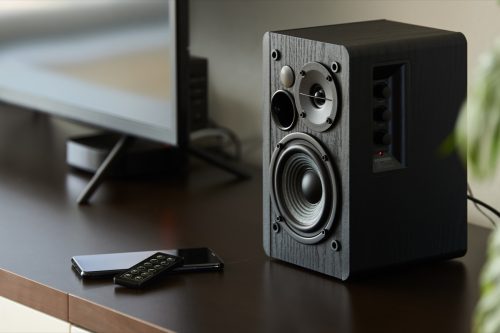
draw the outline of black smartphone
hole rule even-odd
[[[159,250],[135,252],[116,253],[72,256],[71,260],[73,269],[82,277],[87,278],[100,278],[113,276],[124,271],[157,252],[163,252],[174,255],[183,257],[185,264],[173,270],[178,272],[207,271],[219,271],[223,269],[224,265],[223,261],[214,251],[209,248],[188,248],[190,249]]]

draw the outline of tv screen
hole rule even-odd
[[[181,146],[187,142],[186,115],[187,68],[188,51],[187,30],[187,1],[161,0],[124,1],[118,0],[84,1],[39,1],[12,1],[2,7],[0,14],[0,58],[0,100],[5,102],[127,134],[175,145]]]

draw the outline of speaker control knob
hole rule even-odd
[[[386,131],[382,130],[383,131],[379,131],[375,132],[374,137],[374,142],[379,145],[390,145],[392,142],[392,138],[391,134]]]
[[[375,97],[381,99],[386,99],[390,97],[392,92],[389,86],[385,83],[379,83],[374,86],[374,90],[373,92]]]
[[[386,106],[382,106],[377,108],[374,111],[374,120],[382,122],[386,122],[392,119],[392,112],[385,107]]]

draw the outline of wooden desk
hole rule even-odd
[[[156,179],[144,180],[111,180],[106,182],[95,195],[90,206],[78,206],[74,201],[89,176],[69,170],[64,163],[64,139],[68,134],[44,116],[0,104],[0,295],[88,329],[99,332],[158,332],[167,330],[189,332],[470,332],[471,315],[478,297],[478,274],[483,263],[488,230],[473,226],[469,227],[469,253],[462,259],[384,271],[346,283],[267,258],[262,249],[261,179],[258,170],[251,181],[235,181],[231,175],[202,164],[193,165],[189,180],[176,182]],[[116,287],[109,280],[83,281],[71,270],[70,259],[72,255],[197,246],[210,246],[227,262],[224,273],[177,274],[148,290],[134,291]]]

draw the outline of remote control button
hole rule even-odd
[[[128,270],[117,276],[114,280],[115,284],[117,284],[133,288],[141,288],[152,281],[155,278],[160,276],[178,266],[182,263],[182,259],[175,256],[172,256],[161,253],[157,253],[138,263]]]

